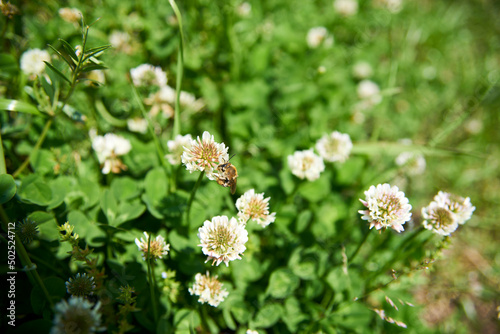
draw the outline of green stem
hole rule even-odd
[[[39,149],[44,141],[50,127],[53,122],[53,117],[52,117],[50,118],[49,118],[43,129],[41,134],[38,139],[33,149],[30,154],[21,165],[12,175],[15,178],[27,167],[30,161],[30,159],[31,155]]]
[[[156,150],[160,161],[162,165],[166,170],[170,172],[171,170],[170,166],[167,162],[165,158],[165,154],[156,134],[155,134],[153,126],[149,117],[148,116],[141,99],[137,90],[135,86],[131,82],[132,91],[137,102],[143,118],[147,120],[148,124],[148,130],[155,144]]]
[[[155,288],[152,271],[151,256],[150,249],[151,239],[151,235],[149,235],[148,238],[148,243],[147,260],[148,274],[148,278],[150,289],[151,303],[152,303],[155,325],[155,327],[158,321],[158,312],[156,302]]]
[[[355,257],[358,253],[361,248],[366,241],[372,230],[373,229],[369,229],[368,232],[366,232],[363,238],[354,252],[348,259],[350,263],[353,263],[353,261]]]
[[[0,131],[0,176],[1,174],[5,174],[7,173],[5,160],[3,148],[1,133],[1,128]]]
[[[188,226],[189,223],[189,217],[191,206],[195,196],[196,192],[199,187],[201,183],[205,173],[203,172],[201,172],[199,177],[192,190],[191,193],[187,206],[185,214],[185,221]]]
[[[183,77],[184,47],[184,37],[182,17],[179,9],[175,1],[176,0],[169,0],[170,3],[177,18],[179,26],[180,35],[178,55],[177,69],[176,86],[176,95],[174,117],[174,122],[172,136],[172,140],[181,133],[180,114],[180,100],[181,86]]]

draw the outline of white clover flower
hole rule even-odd
[[[309,30],[307,34],[307,38],[306,38],[308,46],[311,48],[316,48],[320,46],[323,42],[327,42],[329,34],[328,33],[327,28],[319,26],[321,27],[314,27],[310,29]]]
[[[125,53],[128,54],[132,53],[133,49],[131,36],[126,32],[122,31],[118,31],[116,30],[111,33],[109,37],[109,41],[113,48],[117,50]]]
[[[99,311],[101,305],[99,301],[95,305],[82,297],[71,297],[68,303],[65,299],[55,305],[55,316],[53,322],[53,326],[50,333],[53,334],[66,334],[70,332],[87,333],[94,333],[103,330],[100,326],[101,320],[101,315]]]
[[[448,236],[457,229],[458,225],[457,220],[455,214],[439,203],[433,200],[427,207],[422,208],[423,225],[425,229],[431,230],[436,233],[444,236]]]
[[[394,14],[395,14],[401,11],[403,6],[403,0],[377,0],[377,3],[381,6],[385,8],[390,12]]]
[[[199,273],[195,275],[195,282],[192,287],[188,289],[190,295],[195,295],[199,296],[198,301],[203,304],[206,303],[216,308],[228,295],[228,291],[222,288],[223,284],[218,280],[218,276],[211,277],[207,270],[206,276]]]
[[[35,49],[30,49],[23,53],[20,60],[20,67],[23,72],[28,76],[32,77],[33,76],[39,75],[43,73],[46,65],[43,61],[50,62],[50,57],[49,53],[45,50]]]
[[[269,203],[270,197],[264,199],[264,193],[256,194],[254,189],[250,189],[241,196],[236,202],[236,206],[238,210],[238,217],[242,223],[246,223],[250,219],[251,219],[259,224],[264,227],[275,221],[276,213],[269,213]]]
[[[127,126],[130,131],[144,134],[147,132],[148,128],[148,123],[146,119],[142,118],[134,118],[132,119],[128,119],[127,122]]]
[[[99,162],[103,165],[102,174],[119,173],[123,170],[127,170],[125,166],[118,157],[126,154],[132,149],[129,140],[117,135],[110,133],[103,136],[95,136],[92,140],[92,146],[97,155]]]
[[[184,136],[181,135],[177,135],[174,140],[170,140],[167,142],[167,146],[170,153],[165,155],[165,158],[173,165],[177,165],[181,164],[181,157],[184,151],[184,148],[190,148],[192,141],[192,135],[188,134]]]
[[[250,329],[247,329],[246,334],[259,334],[258,331]]]
[[[81,19],[82,15],[81,11],[76,8],[70,8],[66,7],[64,8],[60,8],[58,12],[59,16],[65,21],[71,23],[78,23]]]
[[[397,156],[395,161],[398,166],[403,167],[407,174],[415,176],[416,175],[420,175],[424,173],[426,167],[426,163],[425,159],[423,155],[412,152],[403,152]]]
[[[314,153],[312,148],[308,150],[297,151],[292,155],[288,155],[288,164],[290,168],[292,173],[301,179],[307,178],[309,181],[313,181],[319,178],[321,172],[324,172],[325,166],[322,158]]]
[[[248,233],[245,228],[244,224],[242,224],[236,219],[234,217],[229,220],[227,216],[214,216],[211,221],[206,220],[203,226],[199,228],[198,236],[200,239],[200,244],[197,246],[201,246],[204,254],[208,256],[206,262],[213,260],[212,266],[215,262],[217,266],[223,261],[227,267],[230,260],[241,259],[240,255],[246,250],[245,244],[248,240]]]
[[[336,0],[333,2],[333,6],[336,12],[343,16],[347,16],[345,17],[351,16],[356,14],[358,10],[358,4],[357,0]]]
[[[248,2],[244,2],[240,4],[236,9],[237,14],[241,17],[246,17],[250,16],[252,8],[251,4]]]
[[[358,212],[363,215],[361,218],[370,222],[370,229],[374,227],[378,230],[382,228],[386,228],[390,227],[398,232],[405,230],[402,225],[411,219],[411,205],[403,192],[399,190],[397,186],[392,187],[386,183],[370,187],[365,193],[366,199],[364,200],[360,199],[363,205],[367,207],[367,210],[359,210]]]
[[[145,233],[144,231],[145,239],[141,238],[140,240],[136,237],[135,242],[142,254],[143,261],[148,258],[148,252],[149,254],[149,258],[154,259],[161,259],[162,257],[167,255],[170,247],[170,245],[166,244],[165,240],[162,236],[158,235],[155,239],[151,239],[149,242],[149,248],[148,247],[148,239],[149,237],[146,231]],[[149,249],[149,253],[148,250]]]
[[[372,76],[373,75],[373,71],[372,67],[369,63],[362,61],[361,61],[354,64],[352,72],[354,77],[358,79],[366,79]]]
[[[167,78],[166,74],[160,67],[156,67],[152,65],[148,64],[143,64],[139,66],[130,70],[131,77],[134,85],[137,86],[147,86],[154,85],[160,87],[164,87],[167,83]]]
[[[359,98],[365,101],[369,102],[370,105],[374,105],[378,104],[382,101],[382,97],[380,93],[380,89],[378,85],[372,81],[368,80],[364,80],[360,82],[359,83],[357,87],[357,93]]]
[[[207,177],[211,180],[216,180],[217,174],[214,170],[218,164],[229,160],[228,149],[224,143],[218,143],[214,141],[214,136],[207,131],[205,131],[202,136],[202,140],[198,135],[197,140],[192,140],[190,146],[184,147],[184,151],[181,157],[182,162],[190,173],[194,171],[204,171]]]
[[[325,134],[322,138],[318,140],[315,146],[320,156],[325,160],[331,162],[345,162],[349,156],[353,146],[352,142],[348,134],[343,134],[337,131],[335,131],[330,134]]]
[[[472,205],[469,197],[465,198],[452,194],[440,191],[434,198],[434,202],[435,201],[441,206],[446,208],[455,214],[456,219],[458,224],[462,225],[471,218],[472,214],[475,210],[475,207]]]

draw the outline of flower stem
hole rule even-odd
[[[149,235],[148,238],[148,245],[147,258],[148,276],[148,280],[150,288],[151,301],[153,309],[154,320],[156,325],[158,321],[158,312],[157,308],[155,290],[155,286],[153,278],[152,269],[150,250],[151,239],[151,235]]]
[[[172,136],[172,140],[181,133],[180,124],[180,98],[181,86],[183,77],[183,73],[184,43],[184,36],[183,27],[182,16],[178,7],[175,0],[169,0],[170,4],[172,7],[178,21],[180,35],[178,55],[177,69],[176,86],[176,95],[174,117],[174,122]]]
[[[200,175],[191,192],[191,194],[188,202],[187,205],[185,213],[185,222],[187,226],[189,223],[189,217],[191,206],[195,196],[196,192],[199,187],[204,176],[204,172],[201,172]]]
[[[5,174],[7,173],[5,160],[2,141],[1,134],[1,130],[0,132],[0,176],[1,174]]]
[[[31,155],[39,149],[44,141],[50,127],[53,122],[53,117],[52,117],[50,118],[49,118],[44,127],[33,149],[30,154],[21,165],[12,175],[15,178],[27,167],[30,161],[30,159]]]
[[[362,246],[366,241],[372,230],[373,229],[369,229],[368,232],[366,232],[363,238],[354,252],[350,257],[349,260],[350,263],[352,263],[355,257],[358,253]]]

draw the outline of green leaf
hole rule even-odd
[[[103,245],[105,239],[106,233],[99,227],[97,223],[90,221],[88,217],[81,211],[77,210],[73,210],[68,213],[67,219],[71,225],[75,226],[75,230],[90,246],[94,247],[98,247]]]
[[[80,72],[88,72],[96,70],[104,70],[109,68],[103,65],[97,64],[89,64],[87,65],[86,65],[80,69]]]
[[[142,199],[147,206],[150,213],[155,217],[159,219],[164,217],[163,213],[161,209],[166,201],[166,198],[168,186],[167,177],[165,172],[163,168],[158,167],[148,172],[145,178],[144,183],[145,193],[142,197]]]
[[[7,78],[12,77],[18,73],[19,71],[18,61],[13,55],[5,53],[1,53],[0,56],[0,77],[3,78]]]
[[[282,317],[283,320],[287,326],[290,332],[296,333],[298,328],[298,324],[302,321],[309,319],[309,317],[303,313],[302,313],[299,301],[296,297],[291,296],[285,300],[284,307],[284,311]]]
[[[33,114],[33,115],[42,116],[43,114],[34,106],[28,103],[16,100],[6,99],[0,99],[0,110],[13,111],[17,112]]]
[[[56,48],[49,44],[47,45],[62,59],[66,62],[71,69],[72,69],[76,66],[74,62],[71,60],[70,55],[68,55],[66,51],[64,55],[56,49]],[[65,56],[66,54],[69,57]]]
[[[58,302],[66,296],[66,289],[65,284],[63,280],[57,277],[49,277],[42,280],[53,302]],[[30,296],[32,308],[35,313],[40,314],[44,311],[45,308],[49,306],[47,301],[40,287],[36,285],[31,292],[31,296]]]
[[[67,54],[77,62],[78,62],[78,57],[77,57],[75,49],[66,41],[62,39],[59,39],[63,47]]]
[[[128,200],[136,198],[140,195],[141,191],[137,182],[133,179],[129,177],[122,177],[118,178],[115,178],[111,183],[110,189],[113,193],[116,199],[120,201]]]
[[[102,46],[101,46],[85,50],[85,58],[83,59],[87,59],[91,57],[100,52],[102,52],[112,47],[112,45],[104,45]]]
[[[42,211],[35,211],[28,215],[26,218],[37,223],[39,229],[39,233],[38,238],[48,241],[54,241],[59,240],[59,230],[57,229],[58,225],[56,220],[52,214]]]
[[[250,328],[256,328],[258,327],[263,328],[268,328],[274,325],[280,318],[283,312],[282,306],[276,303],[271,303],[263,306],[258,312],[255,317],[253,321],[250,322]]]
[[[56,74],[61,78],[68,82],[70,85],[71,83],[71,82],[64,74],[51,64],[49,62],[45,61],[43,62]]]
[[[13,177],[9,174],[1,174],[0,177],[0,205],[1,205],[7,202],[16,194],[17,188]]]
[[[55,156],[53,152],[45,149],[40,149],[32,151],[30,155],[30,164],[35,172],[41,175],[45,175],[54,172],[54,167],[56,164],[56,160]]]
[[[51,189],[47,183],[39,176],[35,174],[31,174],[23,179],[20,187],[18,193],[21,200],[28,203],[36,204],[41,206],[45,206],[49,204],[52,198],[52,193]]]
[[[108,225],[116,226],[116,225],[115,221],[119,213],[118,208],[118,203],[116,199],[111,191],[107,189],[105,189],[102,194],[101,197],[100,205],[102,210],[108,221]]]
[[[275,298],[284,298],[292,294],[295,289],[299,286],[299,278],[296,276],[288,269],[281,268],[276,270],[271,274],[268,287],[266,291],[266,295],[269,295]]]

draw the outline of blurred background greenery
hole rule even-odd
[[[410,197],[415,222],[420,220],[419,208],[428,204],[439,189],[470,198],[476,209],[472,220],[453,234],[451,245],[429,271],[403,285],[412,292],[421,319],[432,331],[452,333],[498,333],[500,255],[498,251],[500,204],[500,20],[500,2],[492,0],[449,1],[403,0],[400,8],[389,7],[386,1],[360,1],[356,15],[342,16],[332,5],[333,1],[302,1],[288,0],[248,1],[250,9],[240,1],[189,0],[178,3],[184,19],[185,42],[183,90],[203,99],[205,106],[202,110],[187,110],[182,113],[182,132],[197,136],[207,129],[228,146],[240,173],[239,189],[253,188],[271,197],[271,210],[282,214],[282,227],[270,226],[278,232],[265,231],[259,245],[250,245],[248,258],[252,258],[252,247],[265,249],[280,238],[310,247],[317,242],[323,246],[340,231],[340,227],[327,227],[331,220],[352,221],[362,192],[372,184],[387,182],[397,184]],[[70,104],[89,120],[87,127],[96,127],[105,132],[117,128],[105,119],[99,109],[105,108],[114,119],[123,120],[140,115],[136,102],[131,99],[127,75],[130,69],[144,63],[162,67],[167,73],[169,85],[174,86],[177,71],[178,23],[168,2],[108,0],[104,1],[66,1],[63,6],[79,8],[88,24],[99,18],[90,31],[90,47],[112,43],[115,47],[99,57],[108,68],[102,88],[85,87],[76,91]],[[18,68],[6,66],[29,48],[47,49],[47,43],[59,47],[57,40],[61,37],[75,46],[82,41],[78,24],[65,21],[57,14],[62,5],[59,1],[12,1],[21,11],[9,18],[2,16],[2,97],[27,99],[23,80],[16,76]],[[331,166],[325,173],[328,182],[314,182],[301,189],[303,201],[295,202],[293,210],[285,202],[295,180],[286,171],[286,156],[297,150],[310,148],[317,139],[334,130],[349,134],[354,143],[353,155],[346,163]],[[90,147],[80,124],[60,118],[44,145],[53,160],[59,161],[62,174],[75,172],[91,181],[107,182],[92,164],[77,166],[69,157],[76,147],[84,161]],[[28,153],[43,125],[42,119],[10,118],[1,113],[2,132],[10,173],[19,165],[18,157]],[[148,138],[130,137],[137,154],[127,162],[130,177],[142,179],[159,163]],[[361,77],[352,71],[362,61],[373,69],[369,79],[379,86],[382,102],[365,105],[357,90]],[[405,148],[425,154],[427,166],[424,175],[408,176],[403,174],[393,160]],[[220,201],[204,211],[215,185],[206,184],[191,215],[211,216],[231,211]],[[306,39],[309,28],[324,26],[333,41],[312,49]],[[171,120],[163,120],[157,133],[163,144],[172,137]],[[150,228],[155,222],[152,216],[131,226],[139,230]],[[33,166],[49,178],[57,174],[52,167]],[[316,227],[308,226],[308,212],[324,223]],[[165,217],[161,214],[168,227],[173,227],[178,216]],[[125,33],[120,41],[110,41],[115,32]],[[187,175],[180,178],[190,186],[195,177]],[[397,332],[399,328],[392,326],[378,331]],[[308,230],[304,234],[299,225],[304,220]],[[296,236],[286,235],[294,225]],[[400,142],[409,139],[412,144],[406,146]],[[275,254],[281,260],[286,254]],[[82,207],[93,205],[91,200]]]

